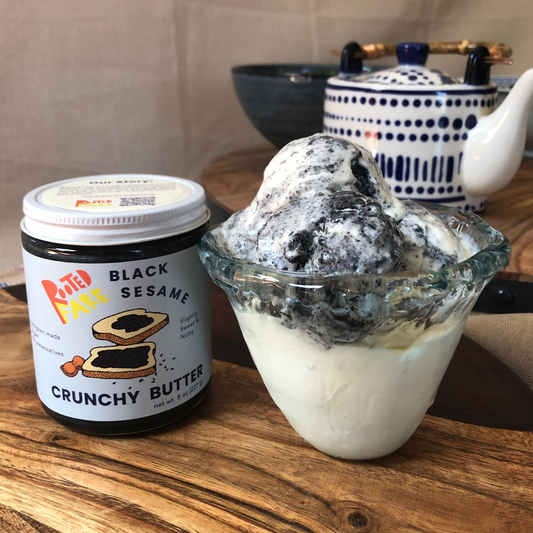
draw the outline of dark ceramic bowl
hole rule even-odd
[[[232,70],[233,83],[240,102],[247,116],[265,138],[280,148],[292,140],[308,136],[322,131],[324,93],[327,79],[338,74],[338,65],[314,64],[267,64],[261,65],[236,66]]]
[[[232,72],[233,81],[237,95],[246,114],[253,124],[265,138],[280,148],[292,140],[305,137],[322,131],[324,96],[327,79],[338,74],[338,64],[265,64],[263,65],[249,65],[233,67]],[[387,66],[365,66],[362,70],[366,73],[384,69]]]

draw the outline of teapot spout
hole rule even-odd
[[[506,186],[514,176],[522,160],[525,143],[528,114],[533,102],[533,69],[529,69],[519,78],[514,87],[498,109],[488,116],[481,118],[470,133],[465,145],[463,160],[463,179],[464,185],[470,194],[477,196],[484,196],[495,192]]]

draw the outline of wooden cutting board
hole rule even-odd
[[[427,415],[413,437],[398,452],[378,460],[359,462],[333,459],[313,449],[294,432],[270,398],[256,370],[216,360],[210,392],[198,409],[184,420],[157,431],[133,437],[109,438],[86,436],[63,427],[44,414],[36,395],[26,303],[0,290],[0,453],[0,530],[47,533],[170,532],[224,533],[229,532],[321,533],[358,532],[530,532],[533,527],[533,433],[484,427]],[[235,334],[236,323],[222,303],[224,294],[214,291],[214,353],[217,358],[244,347]],[[506,383],[507,373],[498,382],[515,406],[532,401],[521,389],[513,392],[515,382]],[[490,366],[479,375],[490,374],[489,385],[498,381]],[[466,343],[463,355],[479,349],[475,343]]]

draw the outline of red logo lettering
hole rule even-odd
[[[91,201],[85,200],[77,200],[75,206],[76,207],[84,206],[85,207],[112,207],[112,200],[95,200]]]
[[[83,270],[76,270],[76,272],[67,274],[58,280],[61,286],[50,280],[42,280],[41,282],[46,294],[58,316],[63,324],[67,323],[65,316],[65,308],[68,304],[67,297],[81,289],[89,287],[92,281],[88,273]]]

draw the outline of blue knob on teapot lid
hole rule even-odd
[[[424,66],[427,60],[429,53],[429,45],[426,43],[401,43],[396,46],[396,53],[398,61],[400,65],[411,65]]]

